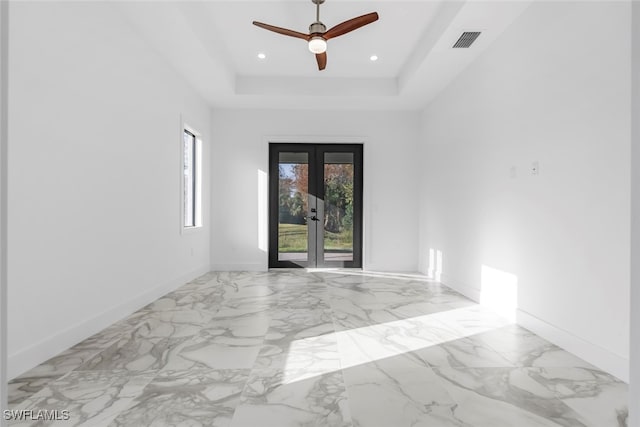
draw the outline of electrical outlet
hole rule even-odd
[[[533,176],[539,175],[539,163],[538,161],[534,161],[531,165],[531,175],[535,175]]]

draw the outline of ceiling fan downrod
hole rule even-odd
[[[324,0],[311,0],[312,2],[312,3],[316,4],[317,8],[316,9],[317,14],[316,15],[316,21],[320,22],[319,21],[319,14],[320,4],[322,4],[326,1]]]
[[[320,20],[320,5],[324,3],[325,0],[311,0],[316,6],[316,21],[309,26],[309,33],[311,34],[318,33],[322,33],[326,32],[326,27]]]

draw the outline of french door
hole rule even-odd
[[[362,161],[363,153],[361,144],[270,144],[269,189],[269,267],[362,267]]]

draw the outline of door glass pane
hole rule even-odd
[[[354,186],[354,153],[339,152],[335,153],[326,152],[324,158],[324,261],[353,261],[353,252]]]
[[[309,197],[308,192],[308,180],[309,164],[308,153],[292,152],[280,152],[279,157],[279,185],[278,204],[279,208],[278,219],[278,261],[308,262],[308,244],[307,217]]]

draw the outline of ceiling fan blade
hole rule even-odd
[[[327,53],[325,52],[321,53],[316,55],[315,54],[318,65],[319,70],[321,71],[325,69],[326,68],[327,60]]]
[[[366,25],[376,21],[379,17],[377,13],[375,12],[364,15],[348,20],[333,27],[324,33],[322,37],[326,40],[345,34]]]
[[[261,28],[275,32],[281,34],[297,38],[303,39],[307,41],[312,37],[310,35],[291,30],[271,25],[263,23],[257,21],[253,21],[253,24]]]

